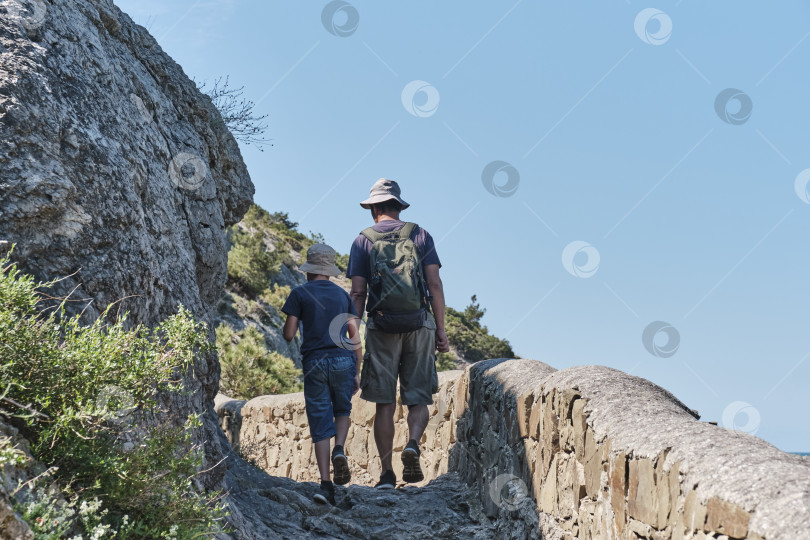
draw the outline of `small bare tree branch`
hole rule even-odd
[[[237,140],[248,145],[253,145],[262,151],[271,141],[263,136],[268,127],[266,120],[269,115],[257,115],[254,111],[255,104],[243,97],[244,87],[230,87],[229,76],[215,79],[212,86],[208,86],[205,82],[197,84],[200,91],[208,95],[221,114],[222,120]]]

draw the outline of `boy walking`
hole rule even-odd
[[[359,371],[362,358],[356,311],[348,293],[330,281],[330,277],[342,274],[335,264],[336,252],[326,244],[315,244],[308,249],[305,263],[299,269],[307,274],[307,283],[292,290],[282,309],[287,316],[283,331],[285,340],[292,341],[301,323],[303,340],[301,348],[303,360],[305,407],[321,479],[321,486],[314,498],[316,502],[335,504],[335,484],[344,485],[350,481],[351,475],[344,447],[350,423],[351,397],[359,388]],[[331,457],[334,473],[334,485],[330,477],[329,454],[331,437],[335,437],[335,445]],[[348,326],[348,339],[345,333]]]

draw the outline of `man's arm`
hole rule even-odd
[[[367,296],[367,279],[361,276],[351,276],[351,287],[350,296],[356,312],[361,319],[365,310],[365,304]]]
[[[293,340],[295,336],[298,329],[298,325],[299,321],[298,317],[292,315],[288,315],[284,325],[283,330],[283,336],[285,340],[289,342]]]
[[[431,305],[436,322],[437,327],[436,332],[436,347],[439,352],[449,352],[449,342],[445,328],[445,300],[442,283],[439,272],[440,265],[436,264],[431,264],[424,267],[425,278],[432,298]]]

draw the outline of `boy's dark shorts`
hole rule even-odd
[[[396,393],[397,381],[399,377],[401,403],[408,406],[415,405],[429,405],[433,403],[432,395],[438,391],[438,378],[435,363],[435,336],[436,328],[432,316],[427,316],[424,326],[414,331],[401,334],[386,333],[373,329],[372,324],[367,325],[365,344],[365,352],[360,385],[362,391],[361,396],[365,400],[377,403],[396,403]]]
[[[347,356],[329,357],[317,359],[307,362],[304,371],[304,392],[306,412],[309,424],[311,437],[313,443],[333,437],[336,433],[334,417],[349,416],[352,406],[351,402],[354,380],[356,373],[356,356]]]

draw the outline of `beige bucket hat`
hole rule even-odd
[[[394,199],[402,205],[403,210],[411,206],[401,198],[401,189],[396,181],[384,178],[379,178],[374,184],[370,190],[370,197],[359,204],[364,208],[368,209],[373,205]]]
[[[313,244],[307,251],[306,258],[306,262],[299,267],[299,271],[316,274],[331,276],[338,276],[343,274],[335,264],[336,253],[333,248],[325,244]]]

